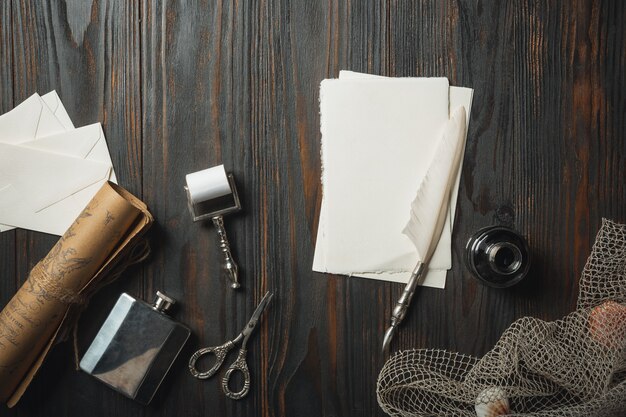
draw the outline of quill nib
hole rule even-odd
[[[390,343],[395,333],[396,327],[396,326],[392,324],[386,331],[384,335],[382,350],[383,354],[387,355],[389,348]]]

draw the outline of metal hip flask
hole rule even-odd
[[[185,326],[175,321],[166,314],[175,301],[161,292],[157,292],[157,298],[152,306],[125,293],[121,295],[87,351],[80,362],[80,368],[126,396],[144,404],[149,403],[190,335],[190,330]]]

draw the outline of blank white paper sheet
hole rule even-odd
[[[387,78],[342,71],[339,79],[325,80],[321,84],[320,99],[322,145],[321,149],[323,197],[313,267],[314,271],[363,277],[398,282],[406,282],[417,260],[417,254],[411,240],[401,232],[409,219],[411,203],[433,157],[437,141],[441,136],[451,109],[463,104],[469,114],[473,90],[467,88],[449,87],[447,78]],[[431,261],[424,285],[441,288],[445,286],[446,271],[451,267],[451,228],[458,189],[458,177],[451,198],[451,210],[439,244]]]

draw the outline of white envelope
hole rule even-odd
[[[40,97],[43,101],[52,112],[62,125],[64,126],[65,130],[69,130],[74,129],[74,125],[69,116],[58,95],[54,89],[52,91]]]
[[[60,235],[70,226],[76,217],[96,193],[105,181],[111,181],[116,182],[116,178],[112,168],[112,164],[106,143],[105,137],[100,124],[96,123],[91,125],[36,140],[20,143],[20,147],[48,152],[52,155],[69,156],[103,164],[109,168],[108,174],[104,177],[95,182],[82,183],[83,188],[75,189],[70,193],[63,196],[60,192],[51,200],[42,204],[43,206],[36,212],[30,212],[27,229]]]
[[[43,151],[95,161],[112,165],[112,162],[108,150],[105,137],[100,123],[95,123],[83,127],[70,130],[41,138],[20,143],[19,146],[36,149]]]
[[[4,125],[0,119],[0,130],[21,120],[23,124],[34,123],[39,128],[25,129],[19,135],[19,146],[60,155],[75,157],[104,164],[109,168],[108,175],[93,183],[83,183],[82,188],[75,189],[64,195],[60,187],[54,186],[50,189],[56,191],[48,201],[41,203],[43,207],[36,212],[28,214],[30,221],[21,223],[20,227],[53,234],[62,235],[80,212],[106,180],[117,182],[113,169],[104,134],[99,123],[75,129],[63,105],[55,91],[53,91],[36,100],[37,94],[32,96],[13,110],[0,118],[4,118]],[[37,101],[46,104],[40,109],[38,120],[27,115],[26,110],[38,112]],[[12,229],[14,226],[0,224],[0,232]],[[8,138],[4,140],[18,143],[17,139]],[[67,131],[58,132],[61,127]],[[35,137],[26,138],[29,133]],[[57,134],[47,135],[51,132],[57,132]]]
[[[73,125],[66,110],[56,92],[54,90],[41,97],[36,93],[31,96],[12,110],[0,116],[0,143],[19,143],[59,132],[64,130],[73,129]],[[15,228],[13,226],[0,224],[0,232],[4,232]]]
[[[39,95],[35,93],[12,110],[0,116],[0,143],[11,144],[15,144],[43,137],[51,134],[63,132],[67,129],[64,126],[44,102]]]
[[[100,183],[107,179],[110,173],[110,167],[106,164],[74,157],[60,155],[16,145],[0,144],[0,222],[18,227],[28,228],[32,230],[46,230],[51,227],[47,218],[33,215],[55,203],[91,185]],[[83,206],[68,214],[73,219],[77,217]],[[64,225],[64,230],[54,230],[55,234],[62,234],[69,225]]]

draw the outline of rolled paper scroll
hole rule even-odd
[[[24,284],[0,313],[0,399],[10,407],[17,403],[33,378],[68,318],[68,313],[73,305],[83,303],[96,286],[116,269],[151,224],[153,219],[145,204],[124,189],[112,183],[106,182],[48,254],[33,268]]]

